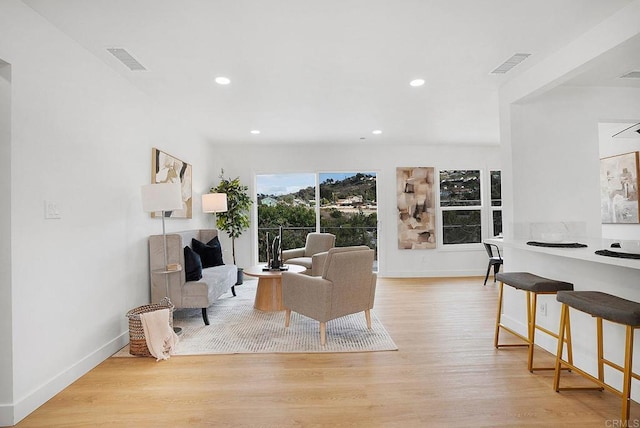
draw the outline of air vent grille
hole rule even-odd
[[[636,79],[640,79],[640,70],[633,70],[619,77],[622,78],[627,78]]]
[[[504,62],[491,72],[491,74],[504,74],[506,73],[519,64],[532,54],[524,53],[516,53],[511,57]]]
[[[125,49],[121,48],[106,48],[110,53],[119,60],[127,67],[132,71],[146,71],[147,69],[140,63],[130,54]]]

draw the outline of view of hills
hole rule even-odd
[[[376,200],[376,179],[375,175],[360,173],[354,175],[341,180],[335,180],[332,178],[328,178],[320,183],[320,193],[321,205],[324,206],[338,203],[339,201],[351,199],[355,197],[362,197],[362,200],[357,203],[367,205],[375,204]],[[310,186],[292,193],[280,195],[272,195],[258,194],[258,200],[259,202],[268,197],[275,200],[290,203],[296,200],[310,203],[316,199],[315,190],[314,186]]]

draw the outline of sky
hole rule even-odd
[[[292,174],[269,174],[257,175],[256,180],[258,194],[275,195],[277,196],[296,192],[307,187],[315,187],[315,173],[294,173]],[[354,172],[343,172],[339,173],[319,173],[319,182],[323,182],[330,177],[336,181],[345,179],[357,174]],[[364,173],[366,174],[375,175],[375,173]]]

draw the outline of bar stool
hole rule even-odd
[[[598,374],[597,378],[574,366],[572,362],[562,360],[563,341],[559,340],[556,361],[554,381],[554,388],[557,393],[561,390],[590,389],[602,390],[606,389],[622,398],[622,420],[629,420],[630,410],[631,378],[640,379],[632,370],[634,330],[640,326],[640,303],[631,301],[602,292],[592,291],[559,291],[556,298],[562,305],[560,320],[560,339],[564,336],[563,326],[568,325],[570,317],[569,312],[570,307],[588,314],[596,318],[598,366]],[[624,367],[608,360],[604,357],[603,342],[603,319],[626,326],[626,333]],[[580,374],[596,383],[600,387],[571,387],[559,388],[560,373],[563,366]],[[604,364],[623,373],[623,381],[622,392],[605,383],[604,376]],[[568,329],[566,335],[571,336]]]
[[[559,335],[551,331],[536,324],[537,295],[542,294],[555,294],[559,291],[564,290],[573,290],[573,284],[567,282],[545,278],[526,272],[505,272],[496,274],[496,279],[500,282],[497,314],[496,321],[494,343],[495,348],[507,347],[528,346],[528,369],[531,373],[535,370],[554,370],[556,367],[533,367],[533,360],[536,329],[558,339]],[[522,290],[526,292],[527,305],[527,328],[528,332],[526,337],[507,327],[501,323],[501,314],[503,302],[503,289],[504,283],[516,289]],[[521,339],[526,343],[523,344],[499,344],[499,334],[501,328]],[[567,343],[568,357],[569,361],[573,362],[572,350],[570,339],[570,335],[567,335]],[[569,322],[562,328],[570,329]]]

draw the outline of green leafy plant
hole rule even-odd
[[[211,192],[227,194],[227,212],[217,213],[216,225],[218,229],[226,232],[230,237],[232,241],[232,249],[233,263],[236,265],[235,239],[241,236],[243,232],[249,228],[250,224],[249,216],[251,204],[253,203],[248,194],[248,186],[241,184],[238,176],[234,179],[224,178],[224,170],[221,170],[220,178],[220,182],[217,186],[210,189]]]

